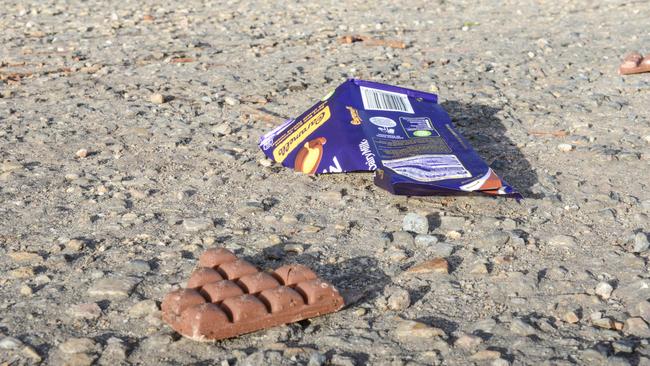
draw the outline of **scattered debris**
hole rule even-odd
[[[527,132],[531,135],[538,136],[565,137],[569,135],[568,131],[563,130],[560,130],[556,131],[531,131]]]
[[[634,52],[626,56],[622,64],[620,65],[619,70],[619,75],[626,75],[650,72],[650,53],[644,57],[638,52]]]
[[[398,40],[387,40],[374,38],[369,36],[357,35],[347,35],[339,38],[339,42],[345,44],[349,44],[358,42],[362,42],[366,45],[371,46],[384,46],[392,48],[402,49],[406,48],[406,44],[402,41]]]
[[[190,63],[196,61],[195,59],[186,57],[179,57],[175,58],[172,58],[168,61],[171,63]]]
[[[76,157],[81,158],[86,158],[88,155],[88,151],[85,149],[79,149],[75,154]]]
[[[155,93],[150,96],[150,101],[155,104],[161,104],[165,103],[166,99],[165,96],[159,93]]]
[[[447,261],[443,258],[434,258],[434,259],[423,262],[412,267],[407,270],[408,273],[438,273],[447,274],[449,271],[449,265]]]

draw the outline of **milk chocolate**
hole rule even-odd
[[[644,57],[638,52],[634,52],[626,56],[623,62],[619,68],[619,72],[621,75],[638,74],[636,73],[650,72],[650,53]]]
[[[163,319],[183,336],[199,341],[218,340],[310,318],[340,310],[344,305],[343,299],[335,287],[321,279],[308,267],[297,264],[283,266],[270,273],[262,272],[250,263],[238,258],[230,251],[221,248],[208,250],[199,258],[199,266],[192,274],[185,289],[174,290],[167,294],[162,303]]]

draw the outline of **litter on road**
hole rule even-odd
[[[295,119],[290,119],[260,138],[260,146],[268,158],[285,166],[307,174],[336,173],[360,171],[375,171],[375,184],[394,194],[422,196],[479,192],[490,195],[521,197],[517,191],[500,178],[482,159],[453,125],[447,112],[439,105],[437,95],[369,81],[350,79],[338,87],[329,95]]]

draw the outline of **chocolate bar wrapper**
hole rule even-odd
[[[289,168],[309,174],[339,173],[361,171],[375,171],[375,183],[393,194],[418,196],[459,194],[472,192],[520,198],[519,193],[496,175],[454,127],[448,114],[437,102],[438,97],[434,94],[363,80],[351,79],[342,84],[326,97],[297,118],[289,120],[261,137],[259,145],[267,157]]]

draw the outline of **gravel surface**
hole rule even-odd
[[[624,55],[632,51],[650,52],[649,1],[508,1],[477,4],[473,1],[292,1],[280,3],[265,1],[3,1],[0,21],[0,363],[15,365],[38,363],[57,365],[180,364],[254,365],[426,365],[430,364],[531,365],[650,365],[650,274],[648,270],[650,221],[650,74],[620,77],[616,70]],[[304,110],[350,76],[436,92],[458,126],[497,173],[525,195],[524,201],[478,197],[398,197],[374,187],[370,173],[306,177],[267,161],[256,145],[259,135]],[[159,306],[163,295],[187,278],[202,250],[221,245],[265,269],[293,262],[306,264],[340,288],[350,304],[338,313],[215,343],[198,343],[180,337],[161,321]]]

